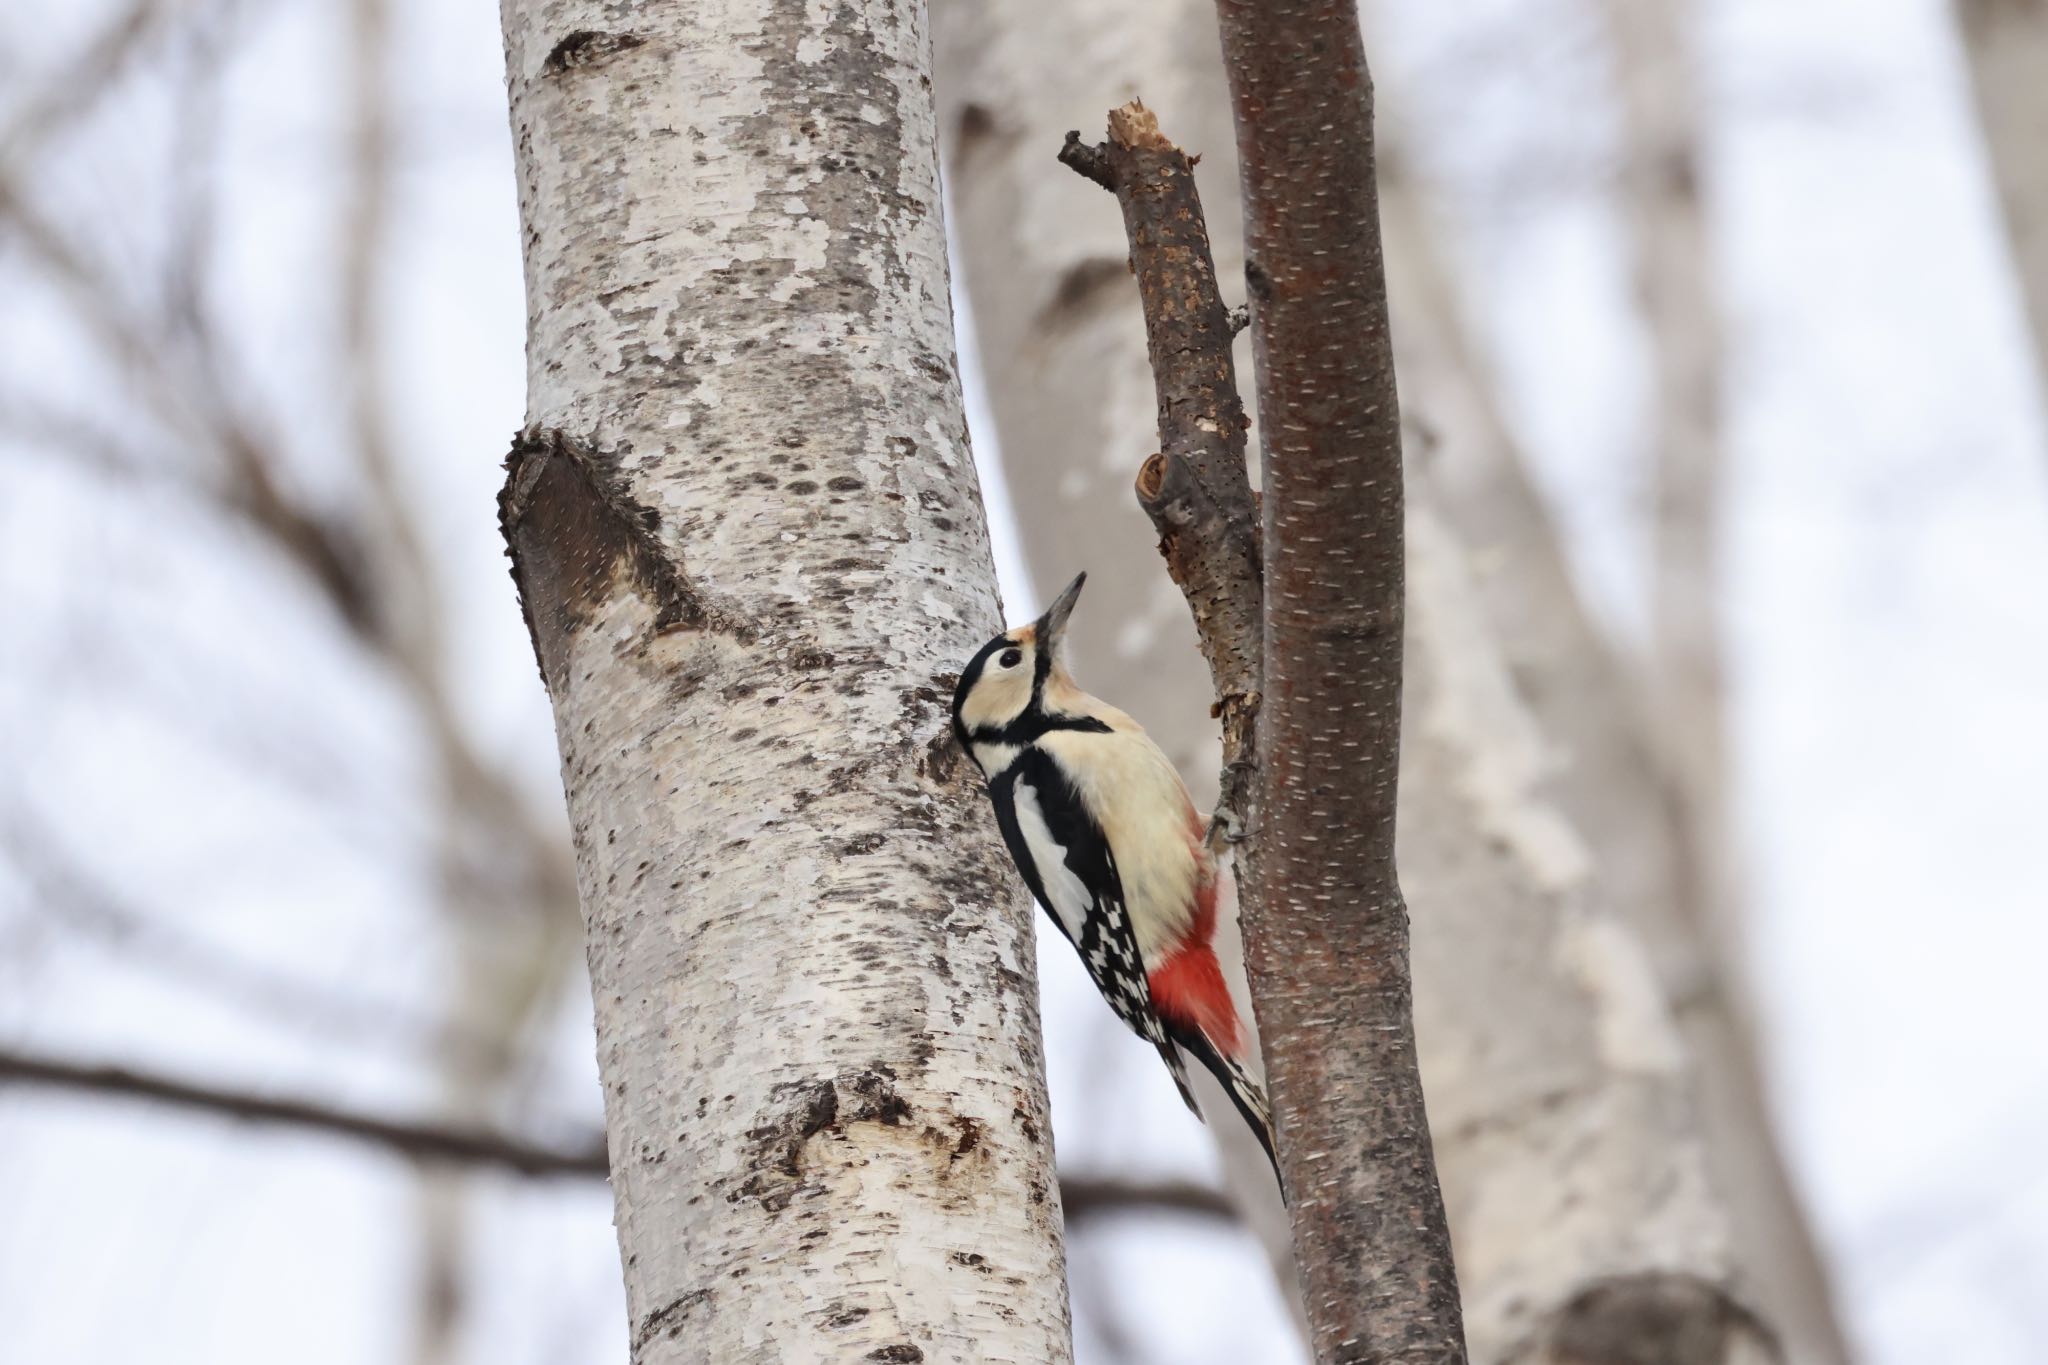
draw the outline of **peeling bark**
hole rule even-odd
[[[952,356],[923,5],[910,0],[853,10],[740,0],[635,11],[628,29],[597,3],[506,0],[504,10],[529,294],[529,407],[502,501],[506,534],[556,717],[583,905],[634,1359],[645,1362],[1069,1358],[1057,1195],[1049,1163],[1029,913],[946,737],[947,672],[1001,622]]]

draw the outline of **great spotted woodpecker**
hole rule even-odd
[[[1080,956],[1106,1002],[1135,1033],[1156,1045],[1188,1106],[1200,1114],[1189,1088],[1184,1056],[1212,1072],[1272,1158],[1270,1115],[1262,1088],[1246,1069],[1251,1039],[1233,1001],[1214,949],[1219,893],[1228,893],[1206,839],[1207,828],[1170,760],[1131,717],[1078,688],[1065,666],[1061,648],[1064,627],[1086,579],[1079,575],[1038,621],[996,636],[962,670],[951,709],[956,738],[983,773],[1003,838],[1028,887]]]

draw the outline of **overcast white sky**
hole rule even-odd
[[[2048,442],[1946,8],[1935,0],[1714,0],[1706,5],[1712,196],[1733,350],[1729,398],[1735,462],[1727,602],[1755,981],[1792,1151],[1830,1247],[1852,1327],[1875,1365],[2031,1365],[2048,1343],[2048,1021],[2041,781],[2048,755]],[[401,707],[272,562],[172,496],[97,481],[0,422],[8,497],[0,502],[0,758],[32,810],[120,893],[283,977],[333,985],[388,1020],[430,1009],[447,962],[426,923],[416,744]],[[335,1144],[289,1140],[139,1110],[0,1094],[0,1359],[27,1364],[268,1361],[369,1365],[406,1353],[416,1187],[403,1166]],[[1594,599],[1624,634],[1640,621],[1640,362],[1619,235],[1596,173],[1611,143],[1596,43],[1573,0],[1388,1],[1394,40],[1378,55],[1396,130],[1440,181],[1477,311]],[[475,732],[554,800],[551,727],[494,527],[498,460],[523,408],[522,299],[495,4],[444,0],[398,5],[406,128],[390,295],[395,403],[450,595]],[[208,296],[315,488],[343,426],[328,383],[339,108],[337,4],[246,0],[223,116],[221,239]],[[18,870],[0,869],[0,1039],[394,1109],[433,1103],[433,1086],[389,1036],[293,1034],[154,970],[117,937],[52,922]],[[480,1178],[475,1360],[616,1362],[625,1349],[605,1191]],[[1149,1226],[1079,1235],[1071,1246],[1088,1359],[1110,1285],[1148,1360],[1287,1361],[1260,1261],[1238,1241]],[[1068,952],[1046,954],[1048,1034],[1062,1161],[1098,1170],[1134,1155],[1130,1137],[1075,1115],[1126,1106],[1148,1170],[1205,1171],[1210,1156],[1151,1059],[1107,1024]],[[170,87],[141,81],[39,165],[53,211],[88,224],[105,268],[143,277],[161,242]],[[15,248],[0,240],[0,408],[28,394],[113,421],[108,373]],[[504,1117],[544,1133],[573,1133],[596,1114],[586,1018],[570,1002],[549,1064]],[[0,106],[115,7],[84,1],[0,11]],[[1505,169],[1554,165],[1540,189],[1502,190]]]

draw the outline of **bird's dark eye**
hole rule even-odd
[[[1016,667],[1022,660],[1022,651],[1013,648],[1004,651],[999,657],[999,664],[1005,668]]]

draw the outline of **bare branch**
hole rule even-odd
[[[1393,867],[1404,605],[1400,431],[1374,202],[1369,87],[1355,13],[1292,6],[1240,8],[1219,4],[1237,108],[1251,259],[1247,269],[1265,435],[1263,530],[1243,466],[1245,424],[1229,353],[1235,321],[1220,296],[1191,164],[1139,102],[1111,112],[1109,143],[1090,150],[1071,135],[1060,159],[1118,194],[1144,309],[1163,449],[1139,471],[1138,497],[1159,530],[1170,572],[1189,600],[1224,717],[1226,768],[1217,818],[1243,817],[1240,906],[1302,1270],[1320,1359],[1389,1359],[1420,1344],[1438,1362],[1465,1358],[1457,1291],[1417,1071],[1404,909]]]
[[[161,0],[131,0],[60,74],[56,75],[19,105],[15,117],[0,133],[0,167],[13,168],[32,157],[39,146],[105,95],[129,60],[158,27],[168,6]]]
[[[1063,1175],[1060,1182],[1062,1205],[1069,1225],[1107,1215],[1137,1213],[1162,1213],[1188,1216],[1235,1225],[1238,1221],[1237,1211],[1221,1191],[1205,1185],[1176,1181],[1147,1182],[1083,1176]]]
[[[0,1084],[26,1084],[100,1095],[155,1101],[198,1112],[287,1126],[368,1143],[417,1160],[448,1161],[502,1168],[522,1175],[604,1177],[608,1159],[601,1140],[569,1148],[553,1148],[506,1135],[374,1117],[310,1102],[266,1097],[114,1067],[77,1064],[0,1051]]]
[[[274,474],[268,446],[226,396],[226,389],[211,361],[193,355],[191,345],[171,346],[110,293],[108,273],[46,220],[13,183],[0,174],[0,220],[43,263],[50,277],[71,300],[78,318],[97,339],[113,363],[134,375],[157,417],[199,447],[219,452],[226,467],[216,485],[221,506],[264,534],[320,586],[351,630],[361,635],[371,628],[370,593],[355,535],[337,520],[299,505],[286,495]]]
[[[1415,1045],[1407,918],[1394,864],[1403,672],[1404,516],[1401,431],[1376,204],[1372,90],[1356,8],[1298,0],[1217,0],[1237,130],[1262,443],[1266,607],[1255,832],[1240,858],[1244,938],[1316,1353],[1320,1361],[1465,1360],[1459,1294],[1426,1116]]]
[[[20,805],[0,817],[0,849],[48,916],[70,929],[131,953],[155,971],[183,980],[223,1004],[247,1011],[269,1024],[284,1026],[331,1042],[395,1044],[412,1053],[433,1044],[484,1065],[504,1065],[509,1048],[506,1040],[487,1037],[414,1011],[395,1001],[341,991],[328,984],[245,959],[179,928],[175,923],[128,903],[66,850],[56,832]]]
[[[601,1135],[568,1146],[551,1146],[504,1134],[372,1116],[314,1102],[263,1096],[114,1066],[74,1063],[0,1049],[0,1086],[19,1084],[115,1099],[151,1101],[202,1114],[288,1127],[369,1144],[415,1160],[493,1167],[528,1176],[607,1178],[608,1160]],[[1185,1181],[1148,1181],[1084,1176],[1061,1178],[1061,1204],[1070,1223],[1125,1214],[1170,1214],[1234,1225],[1238,1215],[1219,1190]]]
[[[1232,361],[1233,321],[1218,287],[1208,232],[1189,156],[1160,132],[1156,118],[1139,100],[1110,113],[1108,143],[1087,148],[1071,133],[1059,159],[1116,194],[1125,221],[1131,264],[1139,285],[1157,401],[1161,451],[1143,463],[1136,482],[1137,498],[1156,528],[1169,573],[1188,600],[1215,687],[1224,745],[1217,818],[1223,824],[1241,823],[1246,811],[1246,782],[1254,766],[1255,722],[1259,703],[1262,618],[1258,510],[1245,473],[1247,420]]]

